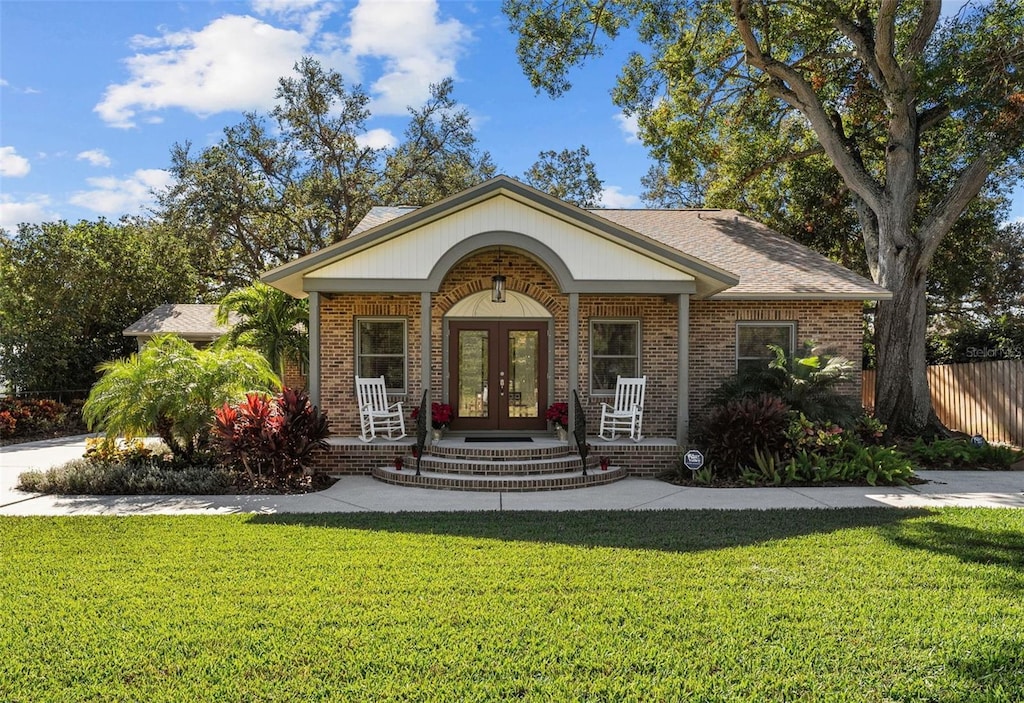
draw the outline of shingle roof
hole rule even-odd
[[[712,297],[719,298],[821,297],[864,298],[889,297],[888,291],[803,245],[734,210],[622,209],[597,209],[588,210],[592,214],[664,244],[733,274],[739,278],[739,284]],[[353,232],[362,233],[416,209],[411,207],[374,207]]]
[[[374,206],[367,214],[356,226],[349,235],[347,239],[351,239],[366,231],[419,208],[416,206]]]
[[[594,209],[592,213],[654,239],[733,273],[739,277],[739,284],[715,296],[719,298],[734,298],[797,297],[801,295],[874,298],[879,295],[889,296],[885,289],[789,238],[734,210],[626,210]]]
[[[123,331],[124,336],[148,336],[158,334],[178,334],[183,337],[197,339],[214,339],[227,332],[227,328],[216,323],[216,311],[218,306],[213,304],[165,304],[157,307],[132,324]],[[231,325],[238,321],[238,316],[232,313],[229,317]]]

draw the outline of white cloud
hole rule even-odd
[[[635,208],[641,206],[641,200],[639,196],[623,193],[621,187],[617,186],[610,186],[602,189],[599,201],[602,207],[611,208]]]
[[[640,144],[639,134],[638,113],[628,116],[621,112],[613,116],[615,120],[618,124],[619,128],[626,136],[626,142],[630,144]]]
[[[6,146],[0,148],[0,176],[9,177],[21,177],[25,176],[30,172],[31,168],[30,162],[24,157],[18,155],[14,147]]]
[[[456,62],[471,37],[470,31],[456,19],[439,21],[437,0],[420,2],[381,0],[361,0],[350,13],[351,26],[347,49],[353,59],[372,57],[383,61],[382,75],[372,84],[371,90],[376,94],[372,109],[375,114],[404,114],[408,105],[421,105],[429,96],[429,85],[456,74]]]
[[[350,85],[362,80],[361,69],[376,77],[368,88],[374,100],[370,107],[375,115],[405,114],[407,106],[420,106],[429,96],[429,85],[456,74],[456,64],[471,36],[471,31],[456,19],[441,20],[437,0],[361,0],[350,10],[348,34],[324,31],[327,19],[338,12],[339,4],[302,0],[252,0],[253,11],[263,19],[247,15],[224,15],[198,30],[162,30],[157,36],[134,36],[131,45],[136,53],[124,60],[129,76],[125,82],[109,85],[94,110],[112,127],[127,128],[159,120],[158,112],[175,107],[203,116],[223,111],[270,110],[280,76],[292,76],[294,65],[304,56],[314,56],[324,67],[340,71]]]
[[[338,7],[333,3],[323,2],[319,0],[253,0],[252,7],[258,14],[275,16],[301,26],[303,34],[311,36],[317,32],[328,17],[336,12]]]
[[[0,87],[8,87],[9,83],[6,79],[0,78]]]
[[[229,110],[266,109],[272,105],[278,79],[291,73],[294,63],[301,57],[310,39],[298,31],[275,27],[249,16],[228,15],[215,20],[199,31],[164,32],[160,37],[135,37],[132,44],[139,52],[125,60],[131,77],[127,82],[109,86],[102,100],[94,109],[111,127],[134,128],[138,114],[176,107],[203,115]]]
[[[37,224],[42,222],[58,220],[60,216],[49,209],[51,203],[49,197],[45,195],[30,195],[17,201],[4,194],[0,194],[0,227],[11,232],[16,231],[18,224],[27,223]]]
[[[103,149],[93,149],[80,152],[75,159],[88,161],[92,166],[107,167],[111,166],[112,162],[110,158],[105,153]]]
[[[129,178],[101,177],[85,179],[92,189],[74,193],[68,202],[104,215],[116,216],[138,213],[155,202],[154,191],[162,190],[173,183],[173,177],[168,171],[159,169],[138,169]]]
[[[357,136],[356,141],[360,147],[368,147],[376,149],[383,149],[392,148],[397,145],[398,141],[394,134],[386,129],[379,128],[372,129],[362,135]]]

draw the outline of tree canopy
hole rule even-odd
[[[220,142],[193,155],[190,143],[174,145],[171,166],[177,183],[161,195],[160,217],[197,249],[206,251],[207,274],[223,292],[246,286],[267,269],[346,238],[372,205],[422,204],[435,201],[490,177],[495,172],[489,154],[478,150],[467,112],[455,104],[451,79],[431,87],[431,98],[421,108],[410,108],[410,119],[401,141],[393,147],[377,147],[368,142],[369,96],[360,86],[348,86],[338,72],[324,69],[317,61],[307,57],[295,66],[295,76],[281,78],[276,95],[277,104],[269,114],[248,113],[240,124],[227,128]]]
[[[136,340],[122,336],[123,329],[159,304],[194,300],[197,290],[197,278],[186,246],[157,223],[127,218],[117,223],[102,220],[69,224],[63,221],[38,225],[22,225],[11,239],[0,234],[0,373],[16,391],[61,393],[87,390],[97,378],[96,366],[104,361],[132,353]]]
[[[519,38],[519,58],[534,87],[555,96],[570,88],[568,70],[602,51],[605,42],[631,31],[645,50],[633,52],[624,65],[612,99],[628,113],[638,114],[641,137],[664,168],[668,188],[694,183],[709,196],[717,188],[739,190],[767,166],[823,155],[849,192],[872,278],[892,292],[892,300],[880,301],[875,325],[879,364],[877,413],[897,433],[917,433],[937,425],[927,389],[925,351],[927,274],[940,245],[987,182],[1018,177],[1024,148],[1024,4],[1003,0],[964,8],[958,15],[941,20],[938,2],[839,0],[810,4],[787,0],[669,0],[657,3],[633,0],[566,3],[547,0],[506,0],[505,9]]]
[[[308,323],[309,319],[308,300],[295,298],[283,292],[258,282],[246,288],[230,292],[219,303],[216,317],[219,324],[226,325],[230,323],[230,313],[236,313],[240,319],[233,325],[225,336],[230,346],[250,347],[260,352],[282,380],[285,376],[285,365],[287,360],[298,361],[308,356]]]
[[[538,159],[524,174],[525,181],[539,190],[583,208],[594,208],[599,206],[603,182],[598,178],[595,166],[585,145],[581,145],[577,150],[565,149],[559,152],[551,150],[539,152]]]

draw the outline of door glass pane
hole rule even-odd
[[[468,418],[488,418],[488,332],[484,330],[459,330],[458,335],[458,416]]]
[[[536,418],[540,416],[539,399],[538,355],[539,351],[539,332],[535,330],[510,330],[508,334],[509,396],[509,417],[518,418]]]

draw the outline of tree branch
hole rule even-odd
[[[765,89],[772,95],[782,100],[802,113],[809,121],[823,148],[850,189],[857,194],[874,210],[880,209],[882,200],[881,189],[847,148],[847,143],[836,130],[817,95],[801,74],[790,66],[764,54],[753,31],[748,15],[750,0],[731,0],[732,7],[738,31],[747,51],[747,62],[764,72],[772,81]]]
[[[992,141],[987,148],[965,168],[941,201],[933,208],[918,230],[918,237],[922,245],[922,262],[930,262],[942,239],[950,230],[967,205],[977,196],[998,160],[1002,150],[998,143]]]

